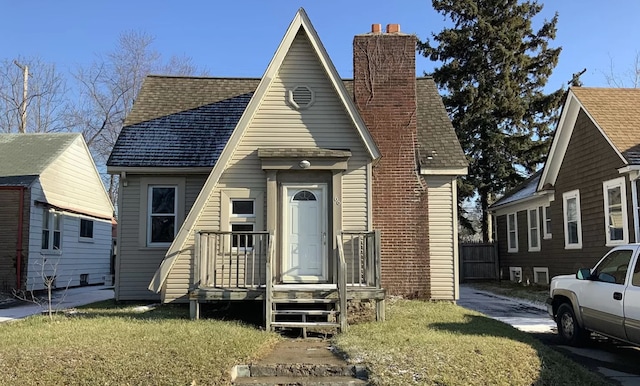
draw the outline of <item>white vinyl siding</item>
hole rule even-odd
[[[507,216],[507,236],[508,252],[512,253],[518,252],[518,243],[517,220],[517,213],[508,213]]]
[[[622,177],[603,182],[603,191],[604,203],[606,246],[612,246],[628,243],[629,237],[627,214],[627,207],[626,194],[625,177]]]
[[[56,278],[55,284],[57,288],[80,285],[80,275],[87,274],[88,284],[104,283],[105,276],[110,275],[111,247],[112,241],[111,220],[93,218],[93,242],[89,243],[79,241],[80,223],[80,215],[68,212],[58,212],[60,220],[61,249],[55,253],[49,252],[43,253],[41,249],[41,242],[43,211],[48,210],[40,206],[32,206],[30,215],[29,258],[27,266],[27,276],[26,289],[31,290],[39,290],[44,289],[43,276],[50,276],[55,274]]]
[[[579,190],[575,190],[563,193],[563,215],[564,223],[565,245],[565,249],[578,249],[582,248],[582,234],[581,223],[580,200]]]
[[[430,270],[431,274],[430,287],[431,298],[435,300],[456,300],[457,272],[457,238],[455,189],[456,180],[448,176],[427,176],[428,195],[429,243]]]
[[[528,237],[528,251],[533,252],[540,251],[540,231],[539,212],[538,208],[536,208],[527,210]]]
[[[303,148],[316,147],[334,149],[349,149],[352,154],[348,161],[348,169],[343,172],[341,205],[343,230],[368,231],[367,204],[367,166],[371,160],[356,129],[346,113],[345,109],[304,33],[299,33],[286,56],[278,74],[273,80],[252,120],[232,154],[216,186],[210,194],[193,228],[207,230],[226,230],[229,225],[228,220],[221,222],[223,206],[228,207],[229,203],[224,200],[222,192],[244,190],[260,197],[256,199],[256,211],[263,211],[256,218],[254,231],[264,231],[266,226],[266,177],[257,154],[258,148]],[[176,263],[167,278],[163,301],[168,302],[184,296],[188,292],[190,267],[194,237],[190,235]],[[302,110],[295,109],[287,103],[287,91],[303,84],[313,90],[314,102],[310,107]]]
[[[146,208],[147,194],[149,184],[167,184],[171,182],[175,184],[177,180],[184,180],[183,194],[178,194],[179,200],[184,200],[178,204],[184,206],[184,212],[178,216],[178,225],[183,221],[184,215],[191,208],[208,175],[197,174],[182,176],[178,179],[170,177],[154,176],[143,176],[128,174],[127,179],[127,186],[120,185],[120,209],[118,223],[120,243],[118,247],[119,256],[116,277],[116,299],[121,300],[157,300],[161,297],[147,289],[156,270],[160,265],[168,247],[152,248],[145,247],[146,237],[146,213],[141,214],[140,208]],[[178,294],[173,299],[183,295],[187,290],[191,276],[191,251],[187,251],[176,263],[172,272],[174,281],[167,283],[167,291],[173,291]]]
[[[81,137],[77,138],[67,149],[44,170],[40,176],[41,185],[48,203],[62,208],[69,209],[82,213],[87,213],[110,219],[113,215],[113,208],[105,190],[103,183],[96,169],[92,159]]]

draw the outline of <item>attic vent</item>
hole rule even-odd
[[[310,107],[314,102],[314,92],[307,86],[298,86],[291,90],[288,91],[288,101],[294,108],[299,109],[304,109]]]

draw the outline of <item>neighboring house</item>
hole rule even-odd
[[[54,276],[56,287],[76,286],[103,283],[110,270],[111,226],[113,208],[85,142],[81,134],[0,134],[0,248],[0,287],[4,289],[44,290],[43,278]]]
[[[118,256],[116,274],[117,299],[160,299],[164,302],[191,301],[194,317],[200,302],[219,299],[287,299],[337,296],[335,291],[345,287],[347,297],[383,300],[385,292],[453,301],[457,298],[456,176],[466,173],[467,164],[433,80],[415,76],[415,36],[401,33],[398,25],[389,25],[387,33],[375,32],[354,37],[354,80],[341,80],[303,9],[296,14],[262,79],[240,79],[148,76],[108,161],[108,172],[121,175]],[[267,305],[267,325],[270,312],[289,312]]]
[[[612,246],[639,241],[638,194],[638,180],[640,166],[640,89],[624,89],[571,87],[568,92],[548,157],[544,168],[495,203],[490,208],[496,218],[495,224],[499,250],[500,265],[503,278],[533,282],[547,283],[554,275],[575,273],[579,268],[592,267]]]

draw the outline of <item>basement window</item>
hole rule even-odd
[[[533,267],[534,277],[534,283],[537,284],[542,284],[544,285],[549,284],[549,277],[548,268],[546,267]]]

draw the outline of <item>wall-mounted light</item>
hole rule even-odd
[[[307,160],[303,160],[299,162],[299,167],[303,169],[308,169],[311,165],[309,161]]]

